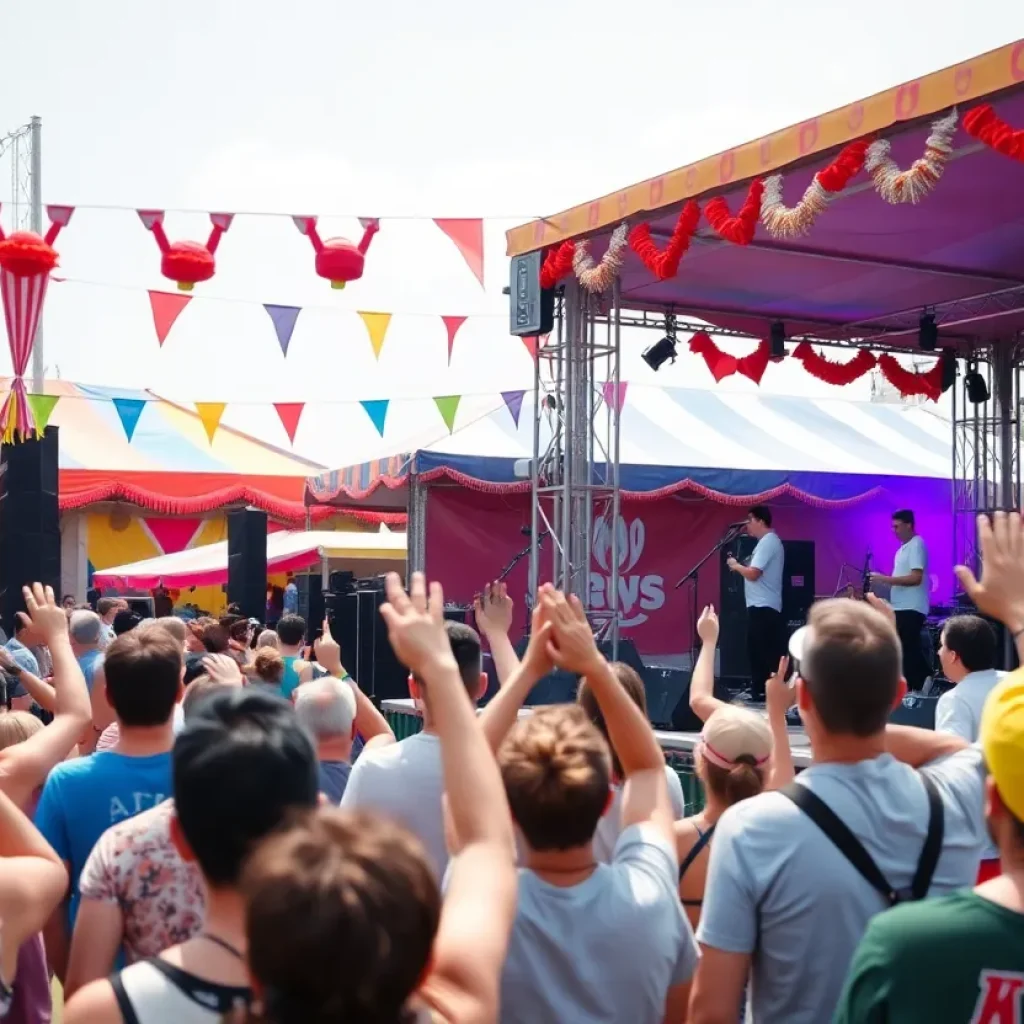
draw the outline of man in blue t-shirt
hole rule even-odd
[[[755,700],[765,701],[766,681],[778,670],[779,663],[786,651],[786,633],[782,610],[784,555],[783,543],[772,528],[772,513],[768,507],[761,505],[752,508],[747,516],[746,533],[757,541],[748,564],[744,565],[732,556],[727,559],[728,569],[742,576],[747,612],[747,637],[751,679],[751,693]]]
[[[119,725],[119,740],[113,749],[62,763],[52,770],[43,789],[36,812],[36,825],[64,862],[71,880],[66,900],[51,919],[44,932],[49,962],[63,983],[70,937],[79,898],[79,875],[95,843],[109,827],[161,803],[171,795],[171,750],[173,742],[173,711],[181,696],[184,667],[181,646],[164,630],[128,632],[114,641],[106,651],[104,681],[106,696]]]

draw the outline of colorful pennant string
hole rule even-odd
[[[149,296],[158,343],[162,347],[172,327],[181,313],[191,300],[191,296],[151,290]]]
[[[441,219],[435,218],[434,222],[456,246],[467,264],[476,277],[482,287],[484,287],[484,243],[482,219]]]
[[[384,432],[389,403],[387,399],[379,400],[366,400],[360,402],[380,436],[384,437]]]
[[[196,402],[195,407],[210,443],[212,443],[227,403],[219,402]]]
[[[295,437],[301,416],[306,403],[297,402],[295,403],[274,403],[274,408],[286,432],[290,442],[294,445]]]
[[[128,441],[131,442],[137,425],[146,404],[144,399],[113,398],[113,402]]]
[[[459,329],[465,323],[467,316],[441,316],[446,329],[447,335],[447,341],[448,363],[450,366],[455,337]]]
[[[264,304],[264,308],[272,320],[277,338],[283,354],[286,358],[289,346],[298,317],[301,311],[300,307],[287,306],[271,304]]]
[[[56,405],[59,400],[59,396],[42,394],[26,394],[27,402],[32,415],[36,433],[40,436],[44,433]]]
[[[617,414],[620,413],[625,401],[628,382],[621,381],[617,384],[613,381],[606,381],[603,386],[603,397],[606,404],[613,409]]]
[[[358,314],[366,326],[375,357],[379,359],[392,314],[388,313],[359,311]]]
[[[450,433],[454,431],[454,423],[456,415],[462,396],[458,395],[434,397],[434,401]]]
[[[525,391],[523,390],[502,392],[501,396],[517,428],[518,428]]]

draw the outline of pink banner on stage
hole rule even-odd
[[[623,502],[618,529],[618,602],[622,636],[630,638],[643,655],[677,655],[688,651],[694,618],[694,596],[697,607],[720,602],[720,558],[716,554],[701,570],[695,596],[692,584],[674,587],[718,542],[729,524],[745,518],[746,508],[705,501],[666,500]],[[454,488],[432,488],[427,506],[427,574],[444,585],[446,600],[465,604],[528,543],[529,503],[528,495],[499,495]],[[815,592],[819,597],[832,596],[842,583],[859,583],[866,552],[871,549],[874,569],[889,572],[897,545],[891,529],[891,511],[915,502],[887,493],[841,512],[796,503],[771,507],[780,537],[815,541]],[[949,481],[915,481],[919,529],[931,550],[932,603],[948,602],[952,590]],[[611,535],[607,525],[595,517],[592,549],[590,606],[595,612],[610,609]],[[528,557],[524,557],[506,579],[517,610],[512,639],[518,639],[525,627],[525,601],[528,579]],[[541,580],[550,579],[553,555],[550,539],[543,545],[540,562]]]

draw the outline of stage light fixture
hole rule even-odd
[[[677,354],[675,337],[667,333],[664,337],[643,351],[641,356],[644,361],[653,371],[657,372],[666,361],[674,364]]]
[[[933,351],[937,348],[938,336],[938,327],[937,327],[934,313],[923,313],[919,321],[918,344],[920,349],[924,351]]]
[[[786,349],[785,345],[786,337],[785,325],[780,321],[776,321],[771,324],[769,337],[770,345],[770,357],[772,361],[779,361],[785,358],[786,354]]]
[[[958,366],[955,351],[951,348],[943,348],[941,351],[940,360],[942,368],[941,389],[943,393],[947,392],[955,383],[958,372]]]
[[[989,387],[983,375],[978,371],[976,362],[970,362],[964,381],[966,393],[969,401],[976,405],[987,403],[990,396]]]

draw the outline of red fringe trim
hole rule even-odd
[[[876,366],[877,361],[872,352],[861,348],[852,359],[844,363],[831,360],[820,354],[807,342],[803,341],[799,343],[792,353],[792,357],[802,362],[805,370],[811,375],[818,379],[835,386],[847,385],[857,380]]]
[[[684,206],[679,215],[671,236],[663,249],[659,250],[652,238],[650,226],[646,221],[633,228],[629,235],[629,245],[650,272],[660,280],[666,280],[676,275],[682,258],[688,249],[693,235],[697,229],[701,213],[700,207],[694,200],[690,200]]]
[[[58,254],[45,240],[35,233],[19,231],[13,233],[0,243],[0,267],[18,278],[50,273],[58,264]]]
[[[928,371],[922,373],[906,370],[891,354],[882,354],[877,360],[879,369],[890,384],[895,387],[902,397],[923,396],[933,401],[937,401],[941,395],[942,373],[941,359]]]
[[[540,278],[541,288],[546,289],[553,288],[557,282],[569,274],[573,268],[573,260],[575,252],[575,243],[571,241],[565,241],[548,250],[542,263]]]
[[[750,186],[746,197],[738,213],[732,216],[725,197],[716,197],[706,204],[704,213],[708,222],[720,237],[734,244],[743,246],[751,244],[759,220],[764,187],[761,179],[755,179]]]
[[[841,192],[847,185],[863,168],[865,162],[867,150],[872,140],[865,139],[853,142],[844,147],[834,161],[816,175],[817,181],[826,192],[835,193]]]
[[[1024,163],[1024,130],[1015,130],[1008,123],[997,117],[991,105],[983,105],[973,109],[966,114],[963,120],[963,126],[968,135],[977,139],[987,146],[1000,154]]]

